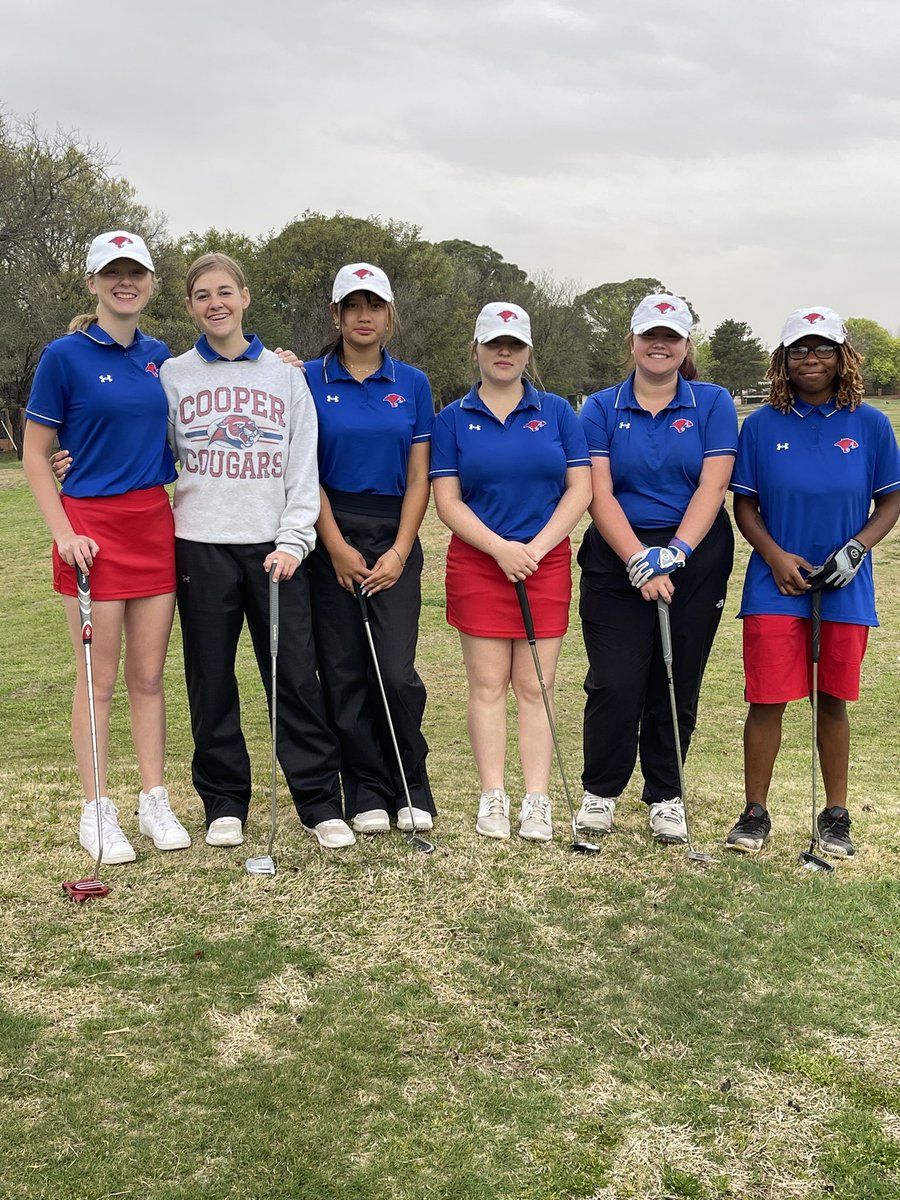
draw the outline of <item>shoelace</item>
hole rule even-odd
[[[151,811],[155,822],[165,831],[182,828],[181,824],[171,808],[168,798],[152,796]]]
[[[582,801],[582,807],[586,813],[605,813],[609,810],[611,802],[609,799],[599,798],[588,798]]]
[[[551,819],[551,805],[549,797],[537,794],[526,797],[525,806],[525,819],[536,819],[545,824],[549,824]]]
[[[497,789],[492,789],[491,791],[483,794],[482,800],[487,800],[487,816],[492,817],[505,817],[506,814],[503,794]]]
[[[114,844],[128,841],[118,822],[118,810],[110,801],[100,802],[100,812],[104,846],[108,851]]]
[[[682,802],[670,801],[668,802],[660,802],[657,811],[657,816],[667,820],[678,821],[682,821],[684,812]]]

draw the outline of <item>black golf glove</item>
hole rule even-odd
[[[838,589],[847,586],[854,578],[868,553],[867,549],[855,538],[851,538],[842,547],[831,554],[824,563],[809,574],[808,581],[814,588]]]

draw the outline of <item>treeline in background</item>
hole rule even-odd
[[[107,152],[70,132],[43,133],[35,122],[0,113],[0,407],[20,449],[24,408],[42,346],[65,331],[71,316],[91,308],[83,280],[86,245],[97,232],[118,227],[139,232],[151,246],[160,288],[140,323],[146,332],[165,340],[176,355],[189,347],[197,335],[183,308],[183,283],[188,262],[209,249],[223,250],[238,259],[248,272],[253,300],[248,325],[269,347],[288,346],[304,357],[316,356],[334,332],[328,308],[334,274],[345,262],[363,260],[382,266],[391,279],[402,324],[391,351],[428,372],[438,406],[454,400],[470,386],[469,349],[475,313],[489,300],[508,300],[526,307],[533,319],[539,375],[546,389],[574,398],[619,380],[625,372],[625,341],[633,308],[649,292],[671,290],[653,277],[601,283],[583,292],[547,273],[531,277],[492,248],[462,240],[427,242],[417,226],[379,216],[324,215],[307,211],[280,230],[257,238],[214,228],[175,239],[168,234],[165,217],[140,203],[132,186],[114,172]],[[737,392],[757,389],[766,367],[767,353],[748,325],[734,317],[695,337],[700,375]],[[868,391],[895,391],[900,383],[900,342],[872,320],[848,320],[854,344],[864,355]]]

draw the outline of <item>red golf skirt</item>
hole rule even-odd
[[[515,586],[507,579],[493,558],[453,535],[448,548],[446,568],[446,616],[450,625],[471,636],[516,639],[525,637],[524,624]],[[568,537],[542,559],[537,571],[525,581],[537,638],[562,637],[567,630],[572,589],[570,542]]]
[[[175,592],[174,525],[172,510],[165,487],[160,486],[109,497],[82,498],[60,497],[74,532],[93,538],[100,548],[89,573],[92,600],[114,600],[140,598]],[[53,587],[60,594],[73,596],[77,595],[75,570],[63,561],[53,545]]]

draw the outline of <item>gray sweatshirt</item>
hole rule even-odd
[[[281,362],[273,352],[263,349],[258,359],[206,361],[195,349],[164,363],[159,373],[168,401],[169,441],[182,468],[174,495],[175,536],[186,540],[219,544],[245,544],[270,542],[302,561],[315,545],[314,524],[319,514],[319,489],[317,460],[317,421],[314,403],[302,371]]]

